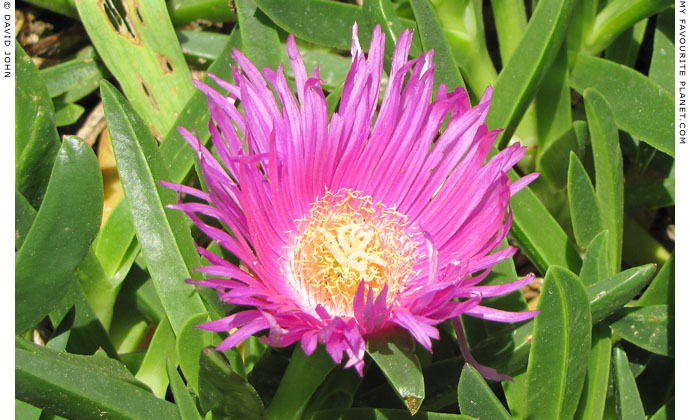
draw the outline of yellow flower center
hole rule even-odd
[[[292,252],[290,267],[293,274],[289,277],[308,305],[313,308],[320,304],[333,316],[352,316],[354,296],[362,279],[372,287],[375,297],[383,289],[384,285],[388,285],[388,303],[394,300],[403,288],[407,278],[414,274],[414,266],[417,261],[416,251],[422,235],[412,230],[405,216],[380,202],[374,203],[371,197],[348,189],[342,189],[334,193],[327,191],[322,198],[313,203],[308,216],[296,221],[298,234]]]

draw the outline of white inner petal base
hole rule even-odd
[[[348,189],[341,189],[334,193],[327,191],[322,198],[313,203],[307,216],[296,221],[297,229],[294,245],[289,253],[290,257],[291,282],[311,311],[320,304],[333,316],[353,316],[353,300],[358,287],[362,280],[369,284],[376,297],[387,283],[388,287],[387,299],[390,304],[404,288],[407,279],[416,274],[414,268],[417,261],[418,249],[423,242],[423,235],[411,228],[405,216],[380,202],[374,203],[370,196]]]

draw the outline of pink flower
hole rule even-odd
[[[274,346],[286,346],[298,341],[308,355],[321,343],[337,364],[346,352],[348,363],[362,375],[366,339],[395,326],[405,329],[424,347],[431,350],[431,340],[440,338],[435,324],[454,318],[464,358],[476,365],[466,345],[458,317],[463,314],[504,323],[531,319],[537,312],[512,313],[481,306],[481,299],[517,290],[532,280],[533,275],[502,286],[479,286],[495,264],[515,254],[514,247],[499,249],[511,226],[510,197],[538,176],[534,173],[511,184],[506,173],[526,152],[516,143],[484,163],[499,130],[489,131],[483,122],[490,106],[490,86],[477,106],[471,107],[466,91],[460,88],[448,93],[442,84],[431,101],[434,71],[431,51],[408,61],[412,31],[403,31],[396,45],[385,93],[379,107],[385,38],[378,26],[374,31],[368,56],[360,48],[356,24],[353,28],[352,65],[346,79],[338,112],[329,115],[317,68],[309,78],[292,35],[286,43],[296,85],[297,101],[289,89],[282,67],[260,71],[239,51],[233,52],[235,84],[214,78],[229,94],[221,94],[199,81],[195,84],[208,96],[211,114],[210,133],[219,161],[188,130],[179,129],[198,154],[208,192],[170,183],[166,186],[203,200],[170,206],[184,211],[204,233],[242,261],[241,268],[202,248],[198,251],[212,263],[199,269],[211,278],[190,282],[217,289],[221,299],[232,304],[254,307],[199,326],[212,331],[233,331],[218,349],[229,349],[257,332],[269,330],[263,340]],[[229,233],[205,222],[198,215],[213,217],[227,227]],[[478,366],[487,378],[506,379],[492,369]]]

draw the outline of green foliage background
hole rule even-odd
[[[126,419],[408,419],[555,419],[665,419],[674,418],[674,239],[665,233],[674,224],[673,3],[667,0],[363,0],[360,5],[328,0],[209,0],[29,0],[20,5],[77,25],[88,37],[87,45],[38,70],[18,41],[16,50],[15,221],[15,349],[16,419]],[[202,262],[193,245],[204,241],[182,213],[164,208],[178,198],[157,181],[197,183],[194,155],[175,128],[182,125],[209,141],[206,97],[192,86],[192,70],[204,70],[231,81],[229,51],[238,47],[260,68],[287,63],[285,43],[288,33],[295,34],[309,71],[318,64],[331,111],[337,106],[347,70],[352,26],[356,20],[365,51],[374,25],[380,24],[387,37],[385,64],[389,66],[395,40],[404,28],[415,28],[411,55],[434,48],[435,84],[466,87],[475,104],[489,83],[495,88],[487,125],[504,128],[494,152],[517,140],[530,147],[517,172],[540,171],[540,179],[511,199],[514,218],[510,237],[530,262],[508,260],[496,266],[486,282],[506,283],[531,270],[544,279],[538,303],[539,317],[520,324],[498,324],[462,317],[469,342],[477,361],[513,376],[514,382],[488,382],[462,360],[452,328],[444,324],[432,355],[402,336],[370,343],[364,377],[335,365],[322,349],[309,358],[297,347],[274,350],[252,337],[239,348],[219,353],[209,349],[225,336],[193,328],[202,321],[220,318],[233,309],[218,300],[214,292],[183,283]],[[94,101],[102,101],[124,197],[101,226],[104,191],[100,164],[91,146],[71,133]],[[524,311],[528,306],[521,292],[490,300],[491,307]]]

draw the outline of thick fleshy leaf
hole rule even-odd
[[[301,51],[307,74],[312,74],[317,65],[319,69],[319,75],[322,87],[326,90],[333,91],[344,82],[350,67],[351,62],[346,58],[333,52],[320,49],[314,49],[312,50],[301,50]],[[285,48],[281,47],[282,58],[287,78],[294,78],[291,66],[288,65],[289,61],[289,57]]]
[[[583,390],[574,418],[577,420],[594,419],[602,419],[604,411],[609,380],[612,341],[610,331],[607,326],[602,323],[594,327],[592,334],[592,343]]]
[[[368,408],[352,408],[348,409],[327,410],[318,412],[314,415],[313,420],[358,420],[362,419],[373,420],[477,420],[472,416],[443,413],[425,412],[421,411],[413,416],[404,410]]]
[[[506,399],[506,401],[513,419],[520,420],[524,418],[524,414],[526,399],[525,395],[527,388],[527,380],[528,378],[526,370],[526,366],[524,366],[520,372],[510,374],[514,381],[502,381],[501,383]]]
[[[281,52],[282,48],[274,25],[257,6],[255,0],[236,0],[235,5],[236,5],[242,38],[242,42],[244,50],[247,56],[256,66],[260,70],[266,67],[276,69],[281,61]]]
[[[619,312],[620,316],[616,315],[617,320],[609,325],[611,330],[625,340],[653,353],[672,357],[674,354],[674,307],[664,304],[660,305],[626,308]]]
[[[653,182],[626,183],[624,189],[625,203],[625,210],[631,212],[673,206],[675,203],[675,183],[676,181],[674,177],[667,177],[662,180],[652,181]]]
[[[609,45],[619,34],[635,24],[637,22],[654,15],[673,4],[672,0],[615,0],[608,3],[597,15],[586,43],[586,49],[589,54],[596,55]]]
[[[187,59],[193,58],[197,60],[210,60],[214,60],[218,58],[223,50],[227,41],[228,35],[207,31],[179,30],[176,33],[178,39],[183,53]]]
[[[78,356],[35,347],[32,351],[21,348],[15,348],[15,374],[16,396],[21,400],[68,418],[99,418],[103,412],[107,412],[110,419],[178,419],[179,415],[174,405],[166,401],[158,399],[140,383],[135,380],[124,366],[113,360],[99,356]]]
[[[137,295],[140,288],[147,283],[153,288],[152,282],[147,274],[138,265],[134,265],[123,284],[119,292],[113,312],[113,319],[109,331],[110,336],[119,353],[127,353],[134,352],[138,350],[143,339],[147,336],[151,324],[157,324],[144,316],[140,310],[137,301]]]
[[[364,28],[363,23],[368,22],[361,8],[349,4],[320,0],[295,0],[288,2],[281,0],[257,0],[256,2],[260,9],[277,25],[287,32],[291,33],[298,37],[313,43],[346,50],[350,48],[352,26],[355,21],[360,23],[360,34],[364,35],[362,46],[368,45],[369,35],[372,29]]]
[[[649,286],[638,300],[637,304],[642,306],[661,305],[665,304],[672,305],[675,301],[675,250],[652,281]]]
[[[603,231],[593,238],[590,243],[585,252],[583,263],[579,276],[583,283],[586,287],[594,284],[598,282],[609,278],[608,271],[608,231]]]
[[[42,411],[41,409],[33,406],[20,400],[15,400],[15,419],[30,420],[37,420],[41,417]]]
[[[101,94],[117,163],[118,171],[128,200],[138,239],[150,273],[173,330],[178,333],[187,319],[196,314],[207,312],[193,286],[184,283],[184,279],[190,277],[189,269],[201,265],[188,228],[181,213],[164,209],[164,206],[176,202],[176,193],[158,184],[160,180],[169,179],[169,175],[156,143],[143,122],[120,93],[105,80],[101,85]]]
[[[542,0],[537,5],[520,42],[499,75],[495,85],[492,105],[487,116],[486,124],[490,129],[501,128],[505,130],[497,140],[500,149],[506,146],[522,117],[525,111],[530,103],[537,93],[541,80],[550,68],[563,42],[571,15],[576,1],[572,0]]]
[[[119,284],[113,284],[106,275],[99,261],[94,254],[92,246],[82,262],[77,269],[76,274],[76,278],[87,302],[91,307],[105,329],[109,329],[112,321],[113,309],[119,290]]]
[[[610,61],[625,65],[634,68],[635,64],[647,27],[648,19],[642,19],[618,35],[612,43],[605,50],[604,58]]]
[[[39,207],[46,190],[56,154],[60,146],[58,135],[55,127],[53,106],[45,86],[36,68],[28,55],[24,52],[19,43],[15,43],[16,67],[15,118],[15,189],[23,195],[35,209]]]
[[[647,227],[643,227],[637,220],[626,213],[624,217],[624,237],[630,238],[623,243],[623,256],[626,264],[635,266],[651,262],[659,266],[663,265],[667,261],[670,256],[670,252],[651,234]]]
[[[195,327],[202,323],[208,321],[208,315],[204,314],[199,314],[190,318],[183,326],[176,340],[177,357],[186,379],[189,386],[199,395],[199,366],[200,354],[203,349],[211,344],[210,339],[210,332]]]
[[[537,137],[540,151],[542,150],[558,138],[572,126],[572,110],[569,83],[568,63],[567,46],[563,43],[549,71],[545,74],[537,95],[535,99],[535,109],[537,121]]]
[[[576,155],[571,151],[568,173],[568,196],[573,232],[579,246],[586,248],[591,242],[594,237],[604,230],[604,223],[596,194],[594,188],[584,167]]]
[[[548,144],[544,149],[540,148],[537,163],[537,169],[540,173],[542,177],[555,187],[559,189],[564,189],[567,185],[567,168],[569,164],[569,154],[573,151],[581,161],[584,159],[586,145],[589,141],[586,121],[575,121],[569,129]]]
[[[199,387],[201,408],[205,411],[211,411],[219,418],[254,420],[264,418],[264,408],[259,396],[251,385],[233,372],[221,354],[211,349],[206,349],[200,355]]]
[[[550,265],[561,265],[572,271],[579,271],[581,264],[581,259],[577,250],[561,227],[530,188],[526,187],[511,198],[511,206],[513,213],[513,222],[511,228],[511,233],[522,251],[535,265],[540,272],[545,273]],[[519,177],[512,169],[508,174],[513,182]]]
[[[69,93],[60,98],[63,102],[70,103],[77,101],[87,94],[98,88],[98,79],[103,78],[104,73],[92,47],[89,52],[82,54],[75,58],[41,70],[40,74],[45,83],[51,97],[56,97],[64,93]]]
[[[81,20],[92,42],[106,66],[118,81],[134,109],[143,119],[156,138],[162,139],[173,126],[175,119],[194,92],[191,77],[169,18],[164,1],[159,0],[142,2],[131,0],[125,0],[126,7],[120,8],[114,7],[111,2],[101,2],[81,1],[76,4]]]
[[[392,57],[395,45],[401,33],[406,29],[414,28],[414,23],[400,19],[397,15],[391,0],[363,0],[362,5],[363,9],[371,15],[376,23],[380,24],[382,30],[386,36],[385,54],[388,60]],[[410,48],[410,56],[417,57],[421,54],[422,48],[419,33],[415,31]],[[390,63],[384,63],[384,68],[390,68]]]
[[[462,414],[468,415],[474,417],[500,420],[501,419],[510,420],[512,418],[498,399],[479,372],[469,364],[465,364],[460,379],[458,386],[458,403]]]
[[[201,420],[201,417],[197,409],[194,401],[178,372],[174,363],[169,359],[167,359],[166,364],[168,377],[175,400],[175,404],[178,408],[181,420]]]
[[[456,64],[453,58],[452,52],[444,35],[440,22],[428,0],[411,0],[410,3],[413,9],[423,47],[425,51],[434,50],[434,63],[436,67],[434,71],[434,86],[438,86],[439,83],[444,83],[449,91],[454,89],[459,86],[464,88],[465,84]]]
[[[340,408],[344,409],[349,408],[353,405],[354,398],[363,380],[354,369],[333,369],[322,384],[313,395],[303,413],[302,418],[308,419],[312,417],[315,412],[323,410],[328,410]],[[386,388],[389,385],[385,384]]]
[[[75,270],[86,254],[100,224],[103,195],[102,182],[95,155],[89,146],[76,137],[66,137],[56,159],[44,200],[28,233],[21,249],[16,255],[15,264],[15,330],[19,333],[26,331],[46,316],[66,292],[70,282],[74,280]]]
[[[648,76],[652,80],[661,86],[669,92],[673,92],[675,87],[673,54],[670,52],[674,50],[674,9],[670,8],[665,11],[661,12],[657,17],[654,33],[653,51]]]
[[[528,379],[525,409],[525,418],[539,419],[571,418],[575,412],[585,377],[589,350],[591,345],[591,320],[590,309],[585,289],[578,277],[562,267],[552,266],[547,273],[537,309],[541,311],[535,319],[535,326],[527,371]]]
[[[609,274],[613,275],[620,270],[623,236],[623,163],[618,138],[618,132],[614,123],[613,114],[607,101],[599,92],[593,89],[585,89],[584,97],[595,167],[596,196],[601,212],[601,218],[604,229],[609,230]]]
[[[409,335],[403,334],[393,334],[373,340],[369,340],[367,344],[367,351],[384,374],[390,384],[413,416],[420,408],[425,396],[424,379],[418,359],[414,351],[414,343]]]
[[[571,86],[582,95],[587,88],[593,88],[600,92],[609,104],[613,113],[617,126],[634,136],[669,155],[674,157],[674,124],[673,97],[670,93],[647,77],[627,67],[600,58],[580,54],[569,57],[572,63],[570,78]]]
[[[673,399],[662,406],[654,415],[649,418],[649,420],[673,420],[675,417],[675,399]]]
[[[591,306],[592,324],[595,324],[617,311],[634,298],[648,283],[651,279],[656,269],[655,265],[651,264],[641,266],[632,268],[619,273],[611,278],[600,281],[587,287],[587,293]]]
[[[40,112],[46,113],[52,117],[53,113],[53,109],[49,94],[45,84],[42,79],[38,70],[30,58],[22,48],[20,43],[15,43],[16,73],[15,108],[16,106],[15,119],[15,162],[20,157],[32,136],[31,132],[34,130],[32,123]]]
[[[72,324],[70,326],[70,333],[66,349],[68,352],[78,354],[92,354],[99,350],[103,350],[109,357],[117,358],[117,352],[107,332],[84,295],[79,282],[71,282],[65,296],[57,302],[57,304],[50,314],[50,319],[54,325],[61,323],[67,316],[69,312],[74,311]]]
[[[56,127],[61,127],[73,124],[79,120],[85,110],[81,105],[61,102],[55,102],[55,123]]]
[[[168,318],[164,318],[157,327],[149,345],[144,359],[136,375],[136,378],[149,386],[155,395],[164,399],[169,382],[166,366],[166,361],[170,360],[176,367],[177,363],[177,355],[175,349],[175,335],[167,319]]]
[[[205,94],[197,90],[186,104],[160,148],[160,152],[169,169],[170,182],[181,182],[188,176],[194,165],[195,155],[175,127],[182,126],[199,133],[201,142],[205,144],[211,138],[208,131],[209,111]],[[132,260],[132,256],[138,254],[138,243],[134,241],[135,232],[129,207],[125,197],[116,207],[109,217],[98,238],[95,251],[107,274],[112,277],[123,267],[125,275]],[[208,68],[209,72],[227,80],[231,80],[230,55],[232,48],[241,48],[241,39],[239,30],[234,30],[230,36],[223,50],[216,61]],[[211,79],[206,75],[203,82],[213,84]],[[125,277],[119,276],[120,280]]]
[[[288,419],[299,419],[311,397],[335,365],[330,356],[323,347],[318,347],[309,357],[304,353],[300,345],[296,345],[288,366],[281,380],[277,390],[266,412],[266,419],[271,420]],[[305,372],[310,373],[305,376]]]
[[[37,212],[24,196],[15,190],[15,249],[19,251],[34,221]]]
[[[166,2],[171,21],[176,26],[184,26],[194,21],[201,19],[209,20],[213,22],[233,22],[237,20],[237,16],[225,0],[171,0]]]
[[[613,363],[615,383],[616,409],[616,413],[619,413],[620,418],[634,420],[644,420],[646,417],[636,382],[629,365],[627,355],[619,346],[613,349]]]
[[[79,16],[76,9],[75,4],[75,0],[30,0],[27,2],[35,5],[72,18],[78,19]]]

